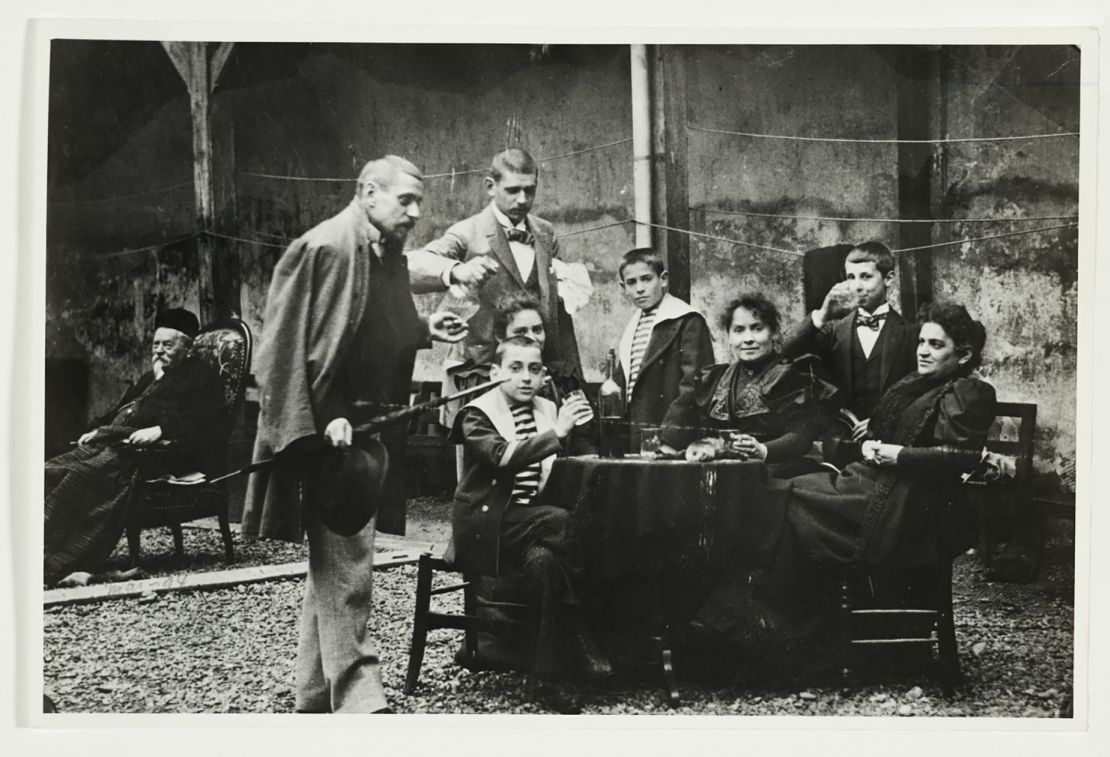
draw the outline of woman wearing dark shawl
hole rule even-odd
[[[769,483],[782,514],[771,520],[762,512],[760,533],[747,533],[738,555],[738,570],[722,580],[699,612],[697,621],[730,639],[741,642],[760,629],[788,635],[814,619],[816,576],[823,566],[856,564],[865,566],[914,567],[933,559],[941,507],[953,497],[962,473],[973,469],[979,462],[995,410],[995,392],[992,386],[968,374],[980,364],[986,330],[960,305],[933,305],[922,310],[917,352],[917,371],[896,383],[880,398],[862,446],[864,459],[847,465],[840,473],[820,472]]]
[[[764,460],[773,476],[785,477],[807,470],[803,460],[815,441],[834,421],[838,405],[838,389],[819,375],[815,358],[807,355],[792,361],[783,359],[776,348],[780,319],[776,306],[760,293],[743,295],[726,306],[719,323],[727,335],[734,362],[702,368],[694,393],[676,399],[663,420],[661,435],[661,453],[674,457],[682,447],[688,460],[705,460],[722,457]]]

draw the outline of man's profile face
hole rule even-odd
[[[152,345],[152,366],[157,377],[168,368],[180,362],[188,350],[189,342],[187,335],[174,329],[160,326],[155,332]]]
[[[887,289],[893,278],[893,272],[884,277],[873,261],[863,261],[859,262],[845,262],[845,269],[846,279],[852,286],[852,290],[855,297],[854,305],[863,309],[870,313],[887,300]]]
[[[359,204],[363,207],[372,223],[383,236],[403,243],[420,216],[420,206],[423,200],[423,184],[422,180],[398,170],[386,187],[373,180],[367,180],[359,189]]]
[[[535,198],[538,181],[537,174],[523,174],[512,172],[504,172],[499,180],[495,181],[487,176],[486,183],[488,193],[497,208],[515,224],[519,224],[529,213]]]

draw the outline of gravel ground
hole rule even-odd
[[[862,715],[1052,717],[1072,691],[1073,628],[1071,543],[1052,544],[1038,582],[1024,585],[986,582],[980,561],[969,554],[956,563],[956,619],[961,658],[968,684],[951,700],[945,700],[933,678],[919,671],[872,674],[850,689],[826,673],[715,676],[713,681],[680,680],[684,706],[667,709],[656,678],[649,670],[626,672],[605,688],[578,687],[577,693],[587,714]],[[44,676],[47,689],[63,712],[118,713],[279,713],[293,710],[293,661],[303,581],[284,580],[215,590],[159,594],[155,601],[126,599],[48,609],[44,613]],[[526,698],[521,674],[472,672],[458,668],[451,660],[462,634],[441,630],[431,633],[417,692],[409,698],[401,693],[410,639],[416,567],[410,564],[375,573],[374,631],[384,662],[384,682],[394,709],[401,713],[541,713],[546,711]],[[218,531],[186,530],[186,552],[189,571],[223,568]],[[243,565],[305,559],[302,546],[263,541],[236,545]],[[179,570],[168,535],[144,533],[145,568],[153,575]],[[414,509],[422,534],[442,534],[442,506],[427,501]],[[447,596],[443,604],[458,611],[461,601]]]

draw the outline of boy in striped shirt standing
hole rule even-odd
[[[659,426],[671,404],[681,395],[693,392],[698,369],[714,363],[712,337],[704,317],[687,303],[666,292],[668,276],[662,255],[651,248],[636,248],[624,254],[619,270],[619,277],[624,294],[637,308],[628,323],[618,345],[618,365],[614,381],[623,388],[627,405],[626,416],[630,425],[629,451],[636,452],[640,446],[640,430],[646,426]]]
[[[593,640],[572,587],[573,566],[569,565],[566,552],[567,509],[551,504],[537,504],[537,497],[543,488],[555,457],[567,448],[576,423],[592,413],[584,399],[572,396],[560,407],[536,394],[545,379],[541,346],[529,337],[513,336],[498,344],[490,379],[507,379],[504,383],[467,404],[455,419],[451,440],[463,444],[463,472],[454,497],[453,514],[454,563],[461,571],[496,577],[506,572],[523,573],[536,597],[540,618],[533,672],[545,678],[561,670],[562,643],[570,642],[580,670],[590,677],[603,677],[611,673],[610,665]]]

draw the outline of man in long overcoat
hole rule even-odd
[[[354,444],[353,426],[407,402],[416,350],[430,345],[430,338],[451,342],[465,337],[465,325],[452,315],[436,312],[425,322],[418,315],[410,291],[403,243],[419,217],[424,188],[421,173],[411,162],[393,155],[367,163],[359,176],[355,199],[342,211],[309,231],[290,245],[275,267],[266,305],[262,338],[255,370],[262,397],[254,457],[258,460],[277,455],[280,462],[251,476],[241,530],[243,534],[299,541],[303,530],[308,536],[309,562],[296,665],[296,710],[303,712],[381,712],[389,709],[381,684],[379,658],[367,628],[370,615],[375,518],[351,536],[336,532],[321,520],[320,503],[313,500],[313,455],[301,453],[321,444],[341,448]],[[403,509],[403,445],[384,484],[380,508],[386,511],[399,500]],[[386,448],[395,451],[403,430],[382,434]]]

